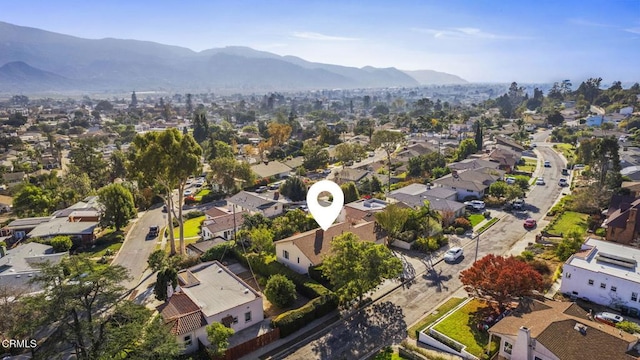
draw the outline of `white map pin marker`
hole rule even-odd
[[[323,180],[312,185],[307,194],[307,206],[311,214],[315,220],[323,230],[327,230],[331,226],[342,210],[344,203],[344,195],[342,189],[335,182],[327,180]],[[331,194],[333,198],[332,202],[330,206],[323,206],[318,203],[318,196],[325,191]]]

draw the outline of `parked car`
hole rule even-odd
[[[569,175],[569,169],[565,168],[563,168],[562,171],[562,175],[567,176]]]
[[[516,178],[514,177],[507,177],[505,180],[506,183],[510,185],[515,184],[516,180]]]
[[[568,186],[568,182],[567,179],[563,178],[559,179],[558,185],[562,187]]]
[[[525,206],[525,202],[524,199],[517,199],[512,202],[512,209],[515,210],[523,210]]]
[[[619,315],[607,312],[598,312],[594,317],[595,320],[602,323],[612,326],[616,326],[617,323],[624,321],[624,317],[623,317]]]
[[[551,165],[550,161],[544,161],[544,167],[551,167]]]
[[[464,202],[464,205],[468,208],[466,209],[479,210],[477,211],[482,210],[485,208],[485,204],[483,201],[479,200],[470,200],[472,201],[468,201]]]
[[[193,190],[189,189],[188,189],[184,191],[183,196],[186,197],[191,196],[193,194]]]
[[[544,185],[546,184],[543,177],[540,177],[536,179],[536,185]]]
[[[256,188],[255,192],[258,193],[263,193],[267,191],[268,189],[268,187],[266,186],[261,186],[257,188]]]
[[[527,229],[531,229],[535,227],[536,227],[536,220],[532,218],[529,218],[524,221],[524,228]]]
[[[268,185],[268,189],[272,190],[276,190],[280,188],[281,184],[282,183],[273,183]]]
[[[444,255],[444,261],[447,262],[451,263],[457,261],[459,258],[463,256],[463,249],[460,247],[451,247]]]
[[[159,234],[159,226],[152,226],[149,228],[148,237],[150,238],[154,238],[158,236]]]

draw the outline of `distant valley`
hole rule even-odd
[[[465,80],[455,75],[430,70],[404,71],[393,68],[379,68],[369,67],[359,68],[310,62],[294,56],[282,56],[245,47],[229,47],[212,49],[196,52],[186,48],[136,40],[105,39],[91,40],[0,22],[0,92],[11,93],[70,91],[88,91],[123,92],[139,89],[165,91],[206,91],[229,92],[280,91],[343,88],[413,87],[423,85],[465,84]]]

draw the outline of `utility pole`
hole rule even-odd
[[[476,239],[476,246],[475,253],[474,264],[477,260],[478,255],[479,241],[480,233],[477,233],[475,237]]]

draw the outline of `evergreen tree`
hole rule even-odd
[[[198,144],[202,143],[208,138],[209,134],[208,122],[206,116],[204,112],[199,112],[195,114],[193,121],[193,133],[192,135]]]
[[[475,123],[476,130],[475,135],[475,139],[477,150],[480,151],[483,149],[483,131],[482,126],[479,120]]]
[[[302,201],[306,198],[307,190],[306,186],[300,177],[291,177],[285,181],[285,182],[281,187],[280,192],[292,201]]]

